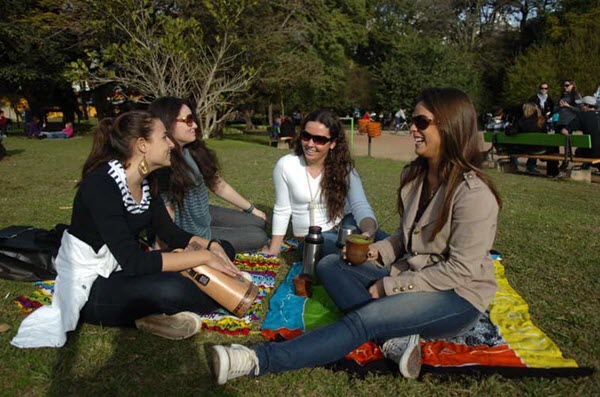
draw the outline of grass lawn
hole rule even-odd
[[[262,340],[257,333],[247,337],[230,337],[210,332],[201,332],[197,337],[184,341],[168,341],[130,329],[115,329],[83,325],[70,335],[67,345],[60,349],[18,350],[9,344],[23,318],[12,299],[34,289],[31,284],[0,280],[0,323],[8,323],[12,329],[0,335],[0,395],[119,395],[332,396],[429,395],[576,396],[600,394],[600,375],[577,379],[506,379],[496,375],[479,377],[426,375],[418,382],[390,376],[370,376],[363,380],[319,368],[230,382],[224,387],[216,388],[211,381],[205,355],[206,347],[216,343],[249,343]],[[600,367],[600,185],[489,172],[501,191],[504,202],[495,248],[503,254],[508,280],[529,304],[533,321],[555,341],[567,357],[573,358],[582,366]],[[50,228],[57,223],[69,223],[75,184],[91,145],[91,135],[66,141],[34,140],[10,137],[4,143],[10,155],[0,162],[0,228],[19,224]],[[271,171],[276,161],[284,152],[267,146],[265,137],[232,134],[222,141],[211,140],[209,144],[218,154],[222,165],[224,178],[242,194],[267,213],[271,213],[274,193],[271,181]],[[357,157],[356,163],[370,201],[379,219],[384,221],[393,211],[402,162]],[[397,224],[397,215],[392,215],[382,228],[391,233]],[[284,260],[289,264],[294,257],[285,256]],[[280,279],[288,268],[285,264],[280,274]]]

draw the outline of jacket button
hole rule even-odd
[[[405,287],[401,287],[400,290],[402,292],[406,291],[405,290]]]
[[[414,288],[413,285],[408,285],[408,289],[411,290]]]
[[[398,291],[399,293],[399,289],[397,288],[393,288],[393,292],[397,293]]]
[[[416,235],[420,233],[420,230],[419,229],[415,229],[413,233],[414,234]]]

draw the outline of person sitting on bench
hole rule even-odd
[[[573,131],[582,131],[584,135],[591,135],[592,149],[577,148],[575,152],[575,157],[592,158],[600,158],[600,114],[596,111],[597,107],[595,98],[591,96],[586,96],[579,100],[574,101],[580,105],[581,112],[573,119],[567,128],[563,128],[562,133],[567,134]],[[590,169],[590,164],[583,164],[582,169]],[[596,164],[595,166],[600,170],[600,164]]]

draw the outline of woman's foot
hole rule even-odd
[[[400,373],[406,378],[415,379],[419,377],[421,366],[421,352],[418,334],[403,337],[388,339],[383,345],[381,349],[386,358],[390,359],[398,364]]]
[[[202,324],[201,318],[196,314],[192,312],[184,312],[186,311],[172,315],[160,314],[145,316],[135,321],[135,325],[139,329],[167,339],[176,340],[186,339],[194,335],[200,331]]]
[[[216,345],[212,347],[212,364],[211,368],[215,379],[219,385],[223,385],[229,380],[243,376],[247,376],[251,374],[257,376],[259,373],[259,363],[256,354],[253,350],[242,345],[234,344],[228,346]]]

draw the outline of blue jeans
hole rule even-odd
[[[291,340],[278,343],[274,342],[252,346],[259,360],[260,375],[322,365],[336,361],[367,341],[374,340],[384,341],[390,338],[418,334],[425,337],[444,337],[453,336],[467,330],[479,318],[479,312],[474,306],[451,290],[445,291],[403,293],[373,300],[368,291],[369,286],[377,280],[389,275],[389,269],[382,269],[369,263],[353,267],[348,265],[336,255],[331,255],[324,258],[318,265],[317,274],[338,307],[347,314],[335,323],[322,327]]]

